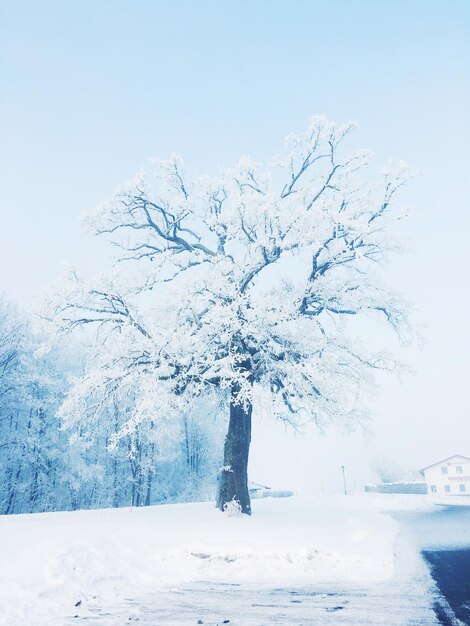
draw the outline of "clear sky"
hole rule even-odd
[[[339,465],[346,464],[352,481],[366,478],[369,459],[387,453],[409,467],[422,466],[455,452],[470,455],[470,413],[467,392],[470,383],[469,282],[470,180],[468,157],[470,142],[470,3],[466,0],[256,0],[165,0],[40,0],[2,2],[0,20],[1,80],[1,155],[0,288],[25,306],[70,263],[87,272],[99,271],[103,261],[103,245],[82,233],[79,217],[108,196],[119,183],[131,177],[151,156],[166,157],[175,151],[200,172],[212,173],[245,154],[262,161],[279,151],[286,132],[303,130],[312,114],[323,113],[337,121],[357,120],[362,128],[356,139],[360,146],[374,149],[380,160],[405,159],[423,173],[406,193],[415,215],[408,228],[413,253],[399,260],[390,271],[391,282],[414,302],[427,339],[424,350],[411,349],[406,357],[417,373],[402,384],[389,380],[373,404],[375,437],[366,445],[360,436],[290,439],[283,455],[268,453],[284,444],[282,430],[276,437],[266,425],[255,429],[252,471],[261,481],[281,481],[283,472],[292,471],[292,483],[321,471],[327,485],[338,487]],[[296,459],[308,456],[307,470]]]

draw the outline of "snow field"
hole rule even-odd
[[[157,589],[200,581],[254,583],[269,585],[300,585],[326,583],[352,585],[383,582],[398,576],[412,576],[416,564],[398,536],[399,526],[390,516],[383,513],[384,508],[399,510],[426,508],[430,504],[420,496],[374,496],[336,496],[307,499],[295,498],[254,500],[252,517],[223,515],[210,503],[175,504],[136,509],[116,509],[7,516],[0,518],[0,603],[2,607],[0,623],[10,626],[46,625],[74,611],[75,604],[100,601],[110,605],[132,594],[148,594]],[[398,552],[401,575],[396,568]]]

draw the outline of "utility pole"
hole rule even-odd
[[[345,468],[343,464],[341,467],[343,479],[344,493],[344,495],[347,495],[346,481],[345,476]]]

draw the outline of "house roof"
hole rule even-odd
[[[423,472],[428,469],[437,465],[440,465],[446,462],[456,458],[463,459],[469,461],[470,461],[470,457],[469,457],[462,455],[456,454],[451,456],[422,468],[420,471]]]

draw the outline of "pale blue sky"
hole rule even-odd
[[[227,166],[244,153],[263,161],[280,150],[286,132],[302,130],[313,113],[323,113],[338,121],[357,120],[362,128],[356,139],[360,146],[374,149],[381,160],[404,159],[424,172],[407,194],[417,216],[410,224],[411,245],[417,251],[394,265],[393,282],[416,303],[421,320],[427,324],[428,348],[422,353],[412,352],[410,359],[418,374],[401,388],[390,382],[377,402],[376,440],[371,455],[384,449],[408,463],[427,464],[436,456],[470,452],[469,445],[463,450],[462,435],[470,442],[470,419],[466,389],[470,367],[470,343],[468,327],[469,215],[470,5],[468,1],[373,0],[169,1],[132,0],[28,1],[2,2],[0,33],[1,67],[1,157],[0,288],[27,305],[33,294],[53,280],[69,262],[88,271],[99,271],[103,247],[82,233],[78,217],[107,197],[115,187],[142,167],[150,156],[165,157],[176,151],[201,172],[213,173],[218,165]],[[338,447],[344,460],[349,443]],[[410,426],[411,437],[400,436]],[[415,444],[422,436],[426,445]]]

